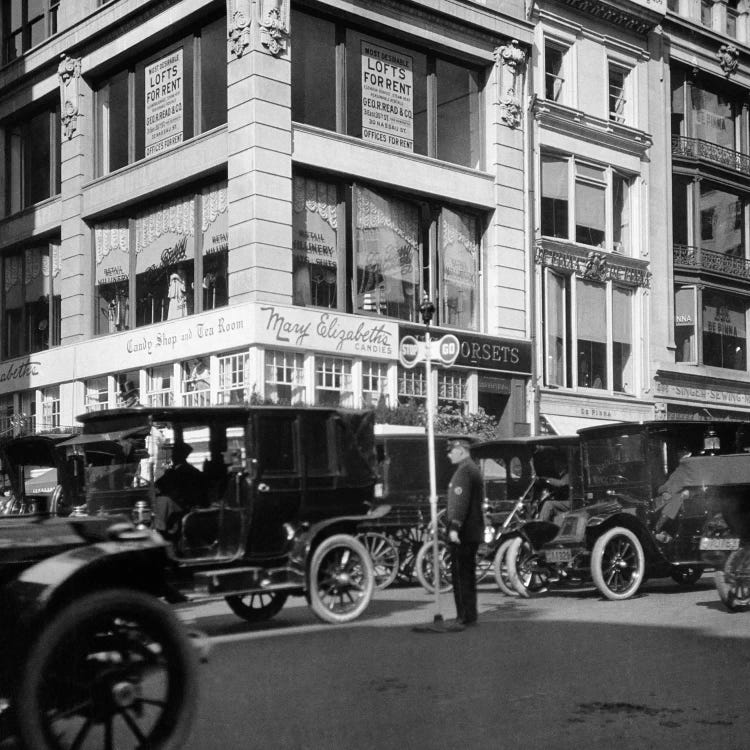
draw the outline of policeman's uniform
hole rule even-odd
[[[479,544],[483,541],[484,523],[482,508],[483,485],[480,470],[471,458],[467,457],[458,463],[448,487],[446,518],[448,529],[457,531],[459,536],[459,544],[451,544],[451,570],[457,620],[464,624],[471,624],[477,621],[476,565],[476,555]]]

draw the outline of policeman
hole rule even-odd
[[[477,624],[476,561],[478,546],[483,541],[484,523],[482,508],[483,485],[480,472],[470,455],[470,442],[466,439],[455,439],[448,442],[448,458],[456,467],[448,488],[446,516],[450,543],[452,584],[456,608],[456,620],[448,629],[458,631]]]

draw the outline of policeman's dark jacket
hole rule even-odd
[[[482,510],[483,485],[480,470],[471,458],[467,457],[458,464],[448,487],[446,518],[449,530],[458,530],[460,543],[482,543],[484,533],[484,520]]]

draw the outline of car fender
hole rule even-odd
[[[338,533],[345,533],[355,536],[361,527],[371,521],[383,518],[390,510],[390,505],[384,505],[377,506],[366,514],[351,515],[335,517],[323,520],[306,527],[294,537],[289,558],[290,564],[301,573],[305,574],[312,551],[320,540]]]
[[[59,607],[92,590],[108,587],[124,587],[142,590],[159,596],[164,593],[165,570],[168,564],[167,545],[157,533],[133,531],[118,538],[73,548],[47,558],[21,571],[17,577],[0,590],[0,631],[11,635],[9,641],[14,650],[23,654],[25,644],[33,637],[40,623],[46,622]]]
[[[547,521],[532,520],[524,524],[517,531],[516,535],[526,538],[530,543],[534,549],[539,549],[545,544],[553,540],[559,533],[560,527],[551,522]]]
[[[638,538],[643,546],[645,552],[650,556],[657,551],[650,533],[637,516],[628,512],[618,512],[606,515],[600,514],[593,515],[587,520],[586,529],[586,545],[588,549],[592,549],[597,539],[608,530],[616,526],[625,528],[633,532]]]

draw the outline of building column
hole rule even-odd
[[[54,292],[61,294],[61,344],[67,344],[87,338],[91,333],[91,300],[92,280],[90,231],[81,217],[83,212],[82,186],[91,179],[94,159],[93,148],[94,141],[92,92],[81,76],[80,61],[64,54],[58,67],[61,101],[61,202],[62,208],[59,282]]]
[[[228,89],[227,96],[229,264],[229,294],[233,303],[262,300],[290,304],[292,299],[292,277],[291,68],[289,52],[289,0],[228,0]]]

